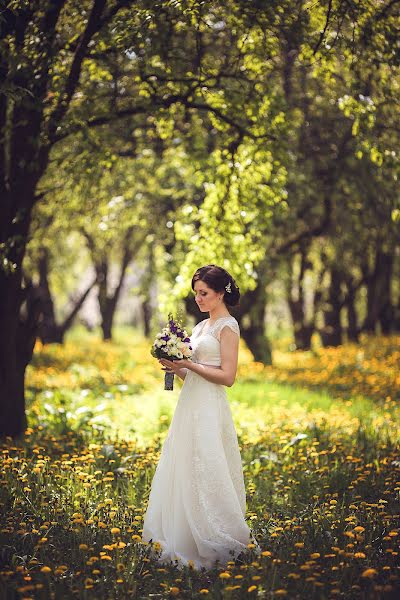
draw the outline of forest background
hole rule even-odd
[[[399,453],[400,328],[399,63],[399,0],[0,0],[0,596],[7,598],[144,598],[153,597],[218,598],[398,598],[398,560],[400,468]],[[257,557],[251,544],[244,559],[198,574],[191,569],[161,568],[148,557],[152,546],[141,543],[141,527],[152,480],[180,389],[164,392],[162,370],[149,353],[153,337],[171,312],[180,311],[188,331],[201,318],[189,287],[193,271],[205,264],[217,263],[231,272],[241,290],[240,306],[232,310],[242,330],[236,383],[227,393],[240,445],[247,496],[246,518],[263,550]]]

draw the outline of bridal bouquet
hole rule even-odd
[[[179,360],[185,358],[190,358],[192,354],[192,348],[190,345],[190,338],[177,319],[176,321],[170,313],[168,316],[168,324],[163,328],[161,332],[157,334],[151,350],[152,357],[163,358],[170,360]],[[164,390],[173,390],[174,372],[165,372],[165,381]]]

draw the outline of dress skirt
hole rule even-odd
[[[185,378],[167,436],[164,442],[153,479],[146,513],[144,517],[142,539],[146,542],[159,542],[159,548],[154,555],[160,563],[174,563],[179,567],[190,565],[195,569],[212,568],[217,560],[224,564],[246,550],[248,544],[252,542],[257,545],[245,520],[246,498],[240,450],[225,386],[209,382],[189,369]]]

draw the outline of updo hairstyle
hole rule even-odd
[[[191,286],[194,291],[194,283],[199,280],[207,284],[207,286],[217,292],[224,292],[223,300],[225,304],[233,307],[239,305],[240,295],[239,287],[236,284],[232,276],[223,268],[213,264],[211,264],[199,268],[193,276]],[[230,284],[230,293],[225,289]]]

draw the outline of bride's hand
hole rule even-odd
[[[159,361],[162,365],[166,367],[167,368],[161,369],[166,371],[175,373],[182,368],[186,368],[190,369],[191,367],[191,361],[187,359],[181,359],[173,361],[172,361],[165,359],[159,359]]]

